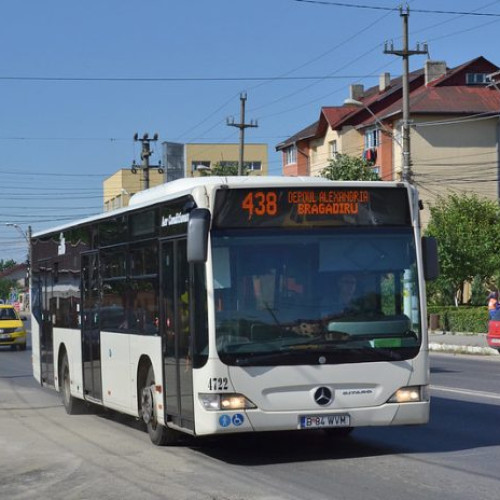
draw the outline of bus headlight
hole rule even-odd
[[[198,396],[201,403],[206,410],[218,411],[219,410],[239,410],[252,409],[257,407],[251,401],[241,394],[235,393],[199,393]]]
[[[387,403],[399,403],[416,402],[429,401],[429,390],[428,386],[409,386],[398,389],[389,399]]]

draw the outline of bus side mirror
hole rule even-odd
[[[433,237],[422,237],[422,251],[423,255],[424,277],[426,281],[431,281],[436,279],[439,275],[439,266],[438,257],[437,240]]]
[[[190,213],[187,232],[187,260],[191,263],[201,263],[206,262],[208,250],[208,236],[211,219],[210,211],[208,209],[198,208],[194,208]]]

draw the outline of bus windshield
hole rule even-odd
[[[215,230],[212,234],[212,247],[217,348],[220,359],[228,365],[257,366],[352,363],[374,361],[392,361],[412,358],[418,353],[421,341],[420,306],[419,300],[414,235],[410,227],[358,227],[354,228],[338,227],[302,230],[264,229]]]

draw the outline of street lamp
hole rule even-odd
[[[349,98],[344,100],[344,105],[349,105],[358,107],[366,109],[374,119],[377,124],[381,127],[383,131],[393,139],[399,146],[401,148],[403,147],[402,144],[394,134],[376,115],[366,104],[361,101]]]
[[[9,227],[13,227],[20,232],[20,233],[29,245],[29,239],[28,235],[18,224],[12,223],[4,223],[5,226]],[[28,231],[30,232],[30,227],[28,227]]]

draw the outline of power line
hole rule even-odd
[[[322,101],[327,98],[337,93],[346,90],[342,86],[341,88],[337,88],[332,91],[317,98],[308,101],[302,104],[294,106],[290,108],[265,115],[261,117],[263,119],[280,115],[289,113],[308,106],[317,102]],[[267,104],[251,110],[252,112],[256,109],[260,109],[268,106],[274,104],[279,101],[292,96],[312,86],[312,84],[308,86],[297,91],[282,98],[279,98],[272,102]],[[360,56],[351,61],[346,65],[349,65],[358,60],[364,57],[379,48],[383,47],[383,44],[378,44],[377,46],[371,49]],[[391,61],[378,68],[379,70],[395,64],[395,61]]]
[[[67,200],[95,199],[99,198],[102,199],[102,194],[98,196],[97,195],[81,196],[76,196],[66,195],[66,197],[64,193],[57,195],[58,200],[64,199]],[[51,197],[52,200],[55,193],[40,193],[35,196],[31,195],[16,194],[12,199],[27,199],[32,200],[39,196],[42,199],[46,197]],[[3,199],[8,199],[8,197],[3,196]]]
[[[324,81],[326,79],[317,79],[317,80],[293,92],[278,98],[267,104],[251,109],[252,112],[262,108],[267,107],[276,103],[294,96]],[[351,36],[341,42],[328,52],[330,52],[341,47],[345,44],[350,42],[361,34],[365,34],[367,30],[372,28],[381,21],[386,18],[388,14],[384,14],[384,15],[360,29]],[[376,45],[375,47],[355,58],[351,58],[348,63],[338,69],[331,72],[328,76],[333,76],[338,72],[348,67],[367,55],[378,48],[381,45]],[[357,81],[365,77],[356,78],[352,78]]]
[[[461,29],[461,30],[435,37],[436,38],[427,39],[429,43],[458,35],[462,36],[466,33],[479,29],[492,24],[498,23],[500,21],[495,19],[496,20],[489,21],[485,23],[482,23],[476,26],[471,27],[466,29]]]
[[[378,6],[359,4],[349,4],[342,2],[335,2],[320,0],[291,0],[296,2],[303,3],[316,4],[329,6],[373,10],[385,10],[383,11],[395,10],[392,7]],[[473,16],[494,17],[500,17],[500,13],[481,13],[473,11],[451,11],[441,10],[419,9],[412,8],[412,12],[425,13],[455,15]]]
[[[335,91],[328,94],[317,99],[312,100],[307,103],[282,111],[272,113],[261,118],[266,118],[288,113],[297,109],[305,107],[308,105],[323,99],[341,90],[339,89]],[[284,99],[295,95],[303,90],[307,89],[312,86],[319,82],[313,82],[313,83],[300,90],[288,95],[277,99],[267,104],[251,110],[253,112],[257,109],[264,107],[266,107]],[[365,6],[368,8],[374,8],[377,10],[395,11],[398,8],[390,7],[376,8],[372,6]],[[352,60],[351,63],[358,60],[371,52],[380,46],[379,45],[357,58]],[[337,2],[335,4],[342,5],[349,7],[356,7],[356,5],[350,4],[345,4]],[[453,33],[450,35],[444,35],[447,36],[452,36],[463,33],[464,29],[459,32]],[[480,15],[481,13],[474,11],[470,13]],[[376,20],[375,23],[383,19],[386,15],[381,18]],[[488,6],[492,4],[491,3],[486,5]],[[355,36],[356,36],[360,33],[356,33]],[[345,66],[340,69],[344,69],[346,66]],[[450,14],[454,14],[451,11]],[[498,22],[497,20],[492,22]],[[363,33],[366,30],[362,30]],[[457,12],[456,14],[461,14]],[[485,6],[480,8],[487,7]],[[497,15],[500,17],[500,14]],[[363,6],[359,6],[360,8]]]
[[[52,218],[34,219],[29,216],[22,216],[18,215],[15,217],[28,217],[31,223],[52,222],[66,221],[70,221],[75,219],[75,217],[69,216],[68,217]],[[25,224],[27,220],[9,220],[9,222],[20,224]],[[90,217],[98,214],[92,213],[85,216],[79,216],[79,219],[84,219],[82,218]]]
[[[370,28],[388,15],[386,14],[380,18],[363,28],[350,37],[319,55],[280,75],[275,80],[279,78],[285,78],[290,74],[322,58],[328,54],[348,43],[362,33],[366,33],[366,30]],[[279,101],[286,99],[295,95],[320,82],[327,79],[320,77],[317,81],[293,93],[279,98],[271,102],[258,107],[251,110],[252,112],[258,109],[264,108],[274,104]],[[345,65],[337,71],[344,69],[366,55],[366,53],[355,59],[350,61],[350,63]],[[258,85],[251,87],[252,91],[273,80],[267,80],[267,81]],[[206,133],[218,126],[222,122],[218,122],[211,127]],[[200,124],[205,122],[218,111],[216,111],[206,118]],[[356,80],[359,80],[365,77],[352,77]],[[333,78],[335,72],[331,72],[329,76]],[[227,104],[223,104],[219,109],[222,109]],[[197,128],[198,125],[191,129]]]
[[[300,3],[305,3],[322,5],[338,7],[354,8],[358,9],[379,10],[383,10],[385,11],[389,10],[393,10],[393,8],[378,6],[373,6],[358,4],[349,4],[342,2],[329,2],[321,0],[291,0]]]
[[[121,138],[115,138],[81,137],[33,137],[11,136],[0,136],[0,140],[4,140],[33,141],[92,141],[103,141],[108,142],[129,141],[129,139]]]
[[[468,116],[455,119],[451,119],[439,121],[419,122],[414,123],[411,125],[413,129],[414,128],[433,126],[452,125],[476,121],[486,120],[499,117],[500,113],[493,112],[489,111],[491,112],[486,112],[474,114]]]
[[[243,81],[275,81],[298,80],[337,79],[370,78],[375,78],[379,75],[368,74],[363,75],[341,75],[299,76],[253,76],[231,77],[227,76],[221,77],[160,77],[156,78],[144,77],[137,77],[133,78],[127,77],[72,77],[50,76],[45,77],[41,76],[0,76],[0,81],[21,81],[44,82],[146,82],[207,82],[230,81],[242,82]]]
[[[174,139],[174,142],[178,140],[199,127],[224,108],[229,105],[230,102],[233,102],[233,99],[239,94],[234,94],[236,95],[233,95],[226,101],[221,105],[218,108],[197,124],[179,135],[178,135],[176,139]]]
[[[19,174],[20,173],[28,175],[41,176],[46,177],[46,176],[69,177],[97,177],[104,178],[109,177],[109,175],[97,174],[91,174],[87,173],[83,174],[75,174],[67,173],[63,174],[55,172],[32,172],[20,171],[16,170],[15,173]],[[11,170],[0,170],[0,174],[11,174],[14,172]]]
[[[456,17],[445,20],[418,30],[412,30],[411,34],[414,35],[418,33],[424,32],[446,24],[452,23],[458,19],[464,17],[464,15],[457,15]],[[494,0],[494,1],[481,6],[473,10],[472,12],[477,12],[490,6],[499,3],[499,0]],[[427,40],[428,42],[436,39],[431,40]],[[490,23],[485,23],[488,24]]]

